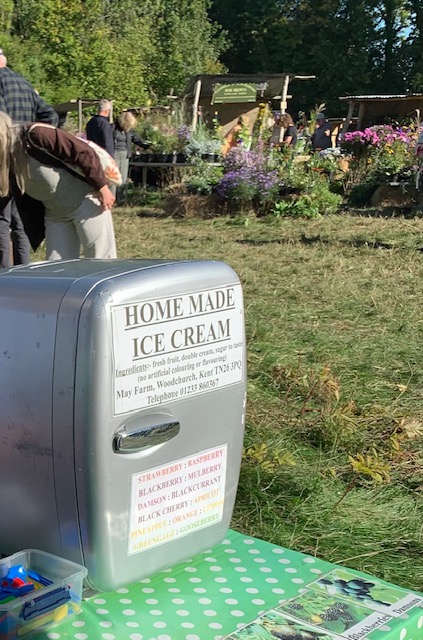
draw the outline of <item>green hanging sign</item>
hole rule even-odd
[[[217,83],[214,88],[211,104],[234,103],[245,103],[256,102],[257,87],[255,83],[245,83],[223,84]]]

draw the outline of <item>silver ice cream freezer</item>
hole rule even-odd
[[[236,495],[242,452],[246,396],[246,365],[242,290],[238,277],[226,263],[209,261],[135,260],[74,260],[42,263],[0,271],[0,511],[0,553],[9,554],[27,548],[37,548],[87,566],[89,586],[97,590],[114,589],[182,561],[222,540],[229,527]]]

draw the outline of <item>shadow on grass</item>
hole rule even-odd
[[[344,212],[354,217],[366,217],[390,219],[393,218],[402,218],[406,219],[421,218],[423,217],[423,208],[418,206],[401,206],[367,207],[357,208],[346,206]]]
[[[167,213],[160,209],[150,209],[146,208],[139,211],[138,211],[136,215],[141,218],[153,218],[162,219],[170,217]]]
[[[291,244],[296,241],[306,245],[320,244],[323,245],[330,245],[341,244],[358,248],[362,247],[378,249],[388,249],[400,248],[395,245],[378,240],[369,241],[362,239],[354,238],[342,240],[339,239],[335,240],[323,237],[319,235],[313,236],[307,236],[302,232],[298,239],[288,238],[268,239],[262,240],[253,238],[236,240],[237,243],[258,246],[269,244]]]
[[[401,248],[396,245],[376,239],[372,240],[368,240],[360,238],[338,239],[334,243],[332,239],[321,237],[320,235],[314,236],[306,236],[303,232],[301,235],[300,242],[307,245],[316,244],[324,244],[328,245],[337,244],[341,244],[358,248],[362,248],[385,249],[390,250],[396,248]]]
[[[298,238],[288,237],[290,238],[264,239],[257,239],[251,238],[234,240],[239,244],[244,244],[254,246],[259,246],[271,244],[291,244],[295,241],[305,245],[316,245],[316,244],[328,246],[343,245],[343,246],[359,248],[393,250],[410,250],[410,246],[403,246],[383,241],[377,238],[373,239],[354,238],[342,239],[333,239],[321,236],[322,235],[308,236],[303,231]],[[423,247],[414,247],[414,251],[423,252]]]

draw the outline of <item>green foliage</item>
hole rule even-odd
[[[327,102],[329,114],[338,115],[343,106],[338,100],[339,96],[373,93],[402,93],[406,90],[422,90],[423,62],[421,55],[423,47],[423,24],[421,0],[327,0],[320,2],[309,0],[293,3],[286,0],[270,0],[263,4],[248,0],[212,0],[211,16],[227,30],[232,46],[222,57],[231,72],[249,73],[291,71],[298,74],[317,75],[316,80],[292,81],[292,111],[307,110],[318,100]]]
[[[370,478],[372,482],[376,483],[389,482],[390,480],[390,465],[383,460],[378,452],[373,448],[370,453],[364,454],[356,454],[356,456],[348,456],[349,461],[355,474],[356,474],[365,478]]]
[[[267,443],[255,443],[248,447],[244,447],[243,454],[243,459],[246,464],[250,464],[256,467],[265,473],[272,474],[279,470],[282,465],[296,466],[295,458],[290,452],[268,447]]]
[[[208,4],[207,0],[167,0],[161,11],[157,13],[157,18],[153,28],[153,37],[156,44],[150,60],[151,75],[149,79],[150,84],[159,95],[166,95],[172,87],[176,93],[181,92],[190,76],[204,72],[222,73],[225,69],[219,62],[219,53],[225,46],[225,39],[218,27],[209,20],[207,12]]]
[[[49,102],[59,102],[78,97],[91,98],[109,97],[114,99],[116,109],[131,106],[144,106],[152,94],[156,101],[164,98],[173,87],[175,94],[181,91],[192,74],[212,70],[217,73],[225,68],[219,63],[219,53],[225,45],[225,38],[218,26],[209,21],[206,0],[187,0],[183,2],[156,0],[147,0],[141,4],[134,0],[54,0],[29,0],[20,3],[5,0],[0,7],[0,31],[1,45],[7,52],[11,67],[29,79]]]
[[[291,217],[316,218],[320,216],[317,203],[313,202],[312,197],[307,194],[303,194],[296,198],[291,200],[279,201],[275,203],[271,211],[272,215],[276,217],[282,217],[289,216]]]
[[[14,4],[13,0],[2,0],[0,8],[0,32],[6,32],[6,33],[10,32],[12,24],[12,18],[13,14]]]
[[[209,195],[212,193],[219,182],[223,174],[223,169],[219,166],[215,166],[201,160],[197,160],[195,163],[195,168],[193,172],[185,177],[184,182],[188,192],[191,193],[205,195]]]
[[[219,154],[222,147],[222,141],[219,132],[216,128],[210,129],[203,123],[199,123],[196,128],[191,134],[189,139],[185,147],[185,152],[188,158],[193,159],[200,157],[203,154]]]
[[[223,0],[146,0],[142,3],[132,0],[29,0],[24,1],[3,0],[0,9],[0,41],[10,56],[10,65],[27,77],[50,102],[79,97],[113,97],[117,108],[145,105],[150,97],[156,102],[162,101],[172,88],[174,95],[182,92],[189,77],[194,74],[224,72],[228,66],[231,71],[248,73],[292,71],[301,74],[316,74],[317,80],[292,81],[292,110],[307,110],[318,101],[326,101],[329,112],[339,111],[338,96],[348,94],[421,90],[423,74],[423,23],[421,2],[417,0],[378,0],[372,3],[361,0],[326,0],[320,3],[308,0],[293,4],[285,0],[270,0],[264,4],[246,0],[233,0],[230,4]],[[295,61],[295,69],[286,69],[286,60]],[[348,59],[348,74],[344,61]],[[329,67],[330,73],[321,72]]]
[[[355,184],[353,184],[349,192],[348,201],[352,206],[361,207],[368,205],[373,194],[378,186],[378,182],[375,176],[370,176]]]
[[[290,167],[282,168],[282,174],[288,194],[275,202],[271,212],[276,217],[317,218],[323,215],[329,215],[335,213],[342,204],[343,196],[332,191],[329,179],[333,169],[333,160],[329,158],[313,158],[310,162],[303,164],[295,164]],[[289,195],[289,191],[294,192]]]

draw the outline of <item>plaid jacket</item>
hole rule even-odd
[[[58,122],[58,115],[51,106],[47,105],[34,90],[30,83],[21,76],[7,67],[0,68],[0,111],[6,112],[15,122],[23,123],[28,122],[42,122],[51,124],[57,126]]]

